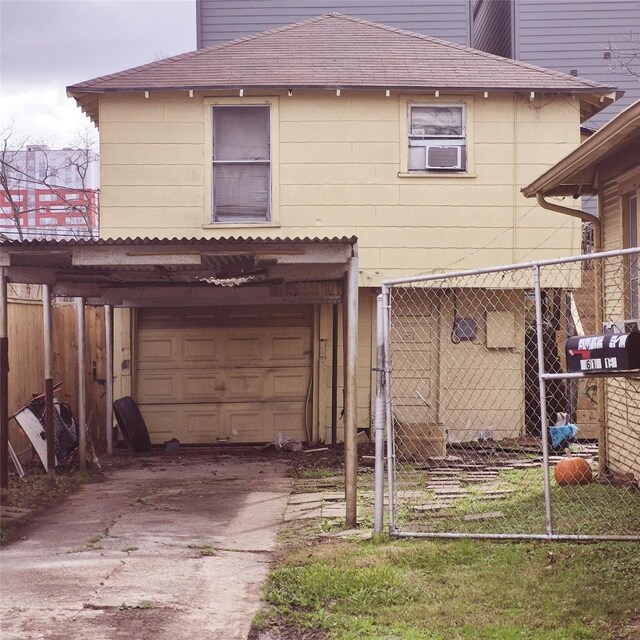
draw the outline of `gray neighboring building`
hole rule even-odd
[[[368,20],[470,46],[470,24],[469,0],[196,0],[197,30],[197,48],[214,46],[226,41],[333,12]]]
[[[588,122],[598,128],[622,110],[640,98],[640,78],[627,73],[616,73],[615,56],[609,57],[611,47],[630,51],[635,47],[630,40],[640,41],[640,0],[471,0],[472,46],[495,54],[507,56],[521,61],[615,86],[626,94],[618,101],[598,114]]]
[[[300,21],[333,11],[462,44],[507,57],[615,86],[626,93],[624,97],[588,122],[598,128],[624,108],[640,98],[640,79],[627,73],[614,73],[615,59],[607,57],[610,45],[627,50],[633,46],[628,39],[640,40],[640,0],[197,0],[197,48],[207,47],[257,32]]]

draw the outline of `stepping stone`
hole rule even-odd
[[[314,502],[344,500],[344,493],[336,492],[331,493],[329,492],[312,492],[308,493],[303,493],[295,494],[290,497],[289,504],[293,505],[296,504],[304,504]]]
[[[284,520],[285,522],[289,522],[299,520],[318,518],[322,518],[322,513],[319,507],[317,509],[313,509],[308,511],[298,512],[291,512],[288,508],[286,512],[285,511]]]
[[[396,497],[400,498],[409,499],[416,499],[423,498],[425,493],[424,491],[420,491],[418,490],[414,491],[410,490],[397,490],[396,493]]]
[[[459,497],[469,495],[463,488],[460,487],[456,488],[435,488],[434,490],[437,496],[443,495]]]
[[[0,509],[0,517],[5,518],[12,519],[16,519],[25,516],[31,512],[31,509],[22,508],[10,506],[2,506]]]
[[[439,511],[447,507],[451,506],[451,500],[442,501],[429,503],[423,505],[419,505],[411,506],[412,510],[422,512]]]
[[[464,521],[476,521],[492,519],[504,517],[502,513],[503,512],[495,511],[493,512],[489,512],[477,514],[469,514],[464,516]]]

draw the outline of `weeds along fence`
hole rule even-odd
[[[18,291],[19,295],[10,295],[8,307],[9,357],[9,411],[10,415],[29,402],[33,394],[44,392],[43,331],[43,311],[41,303],[35,296],[25,297],[24,292]],[[105,394],[104,313],[101,308],[86,307],[87,348],[87,416],[91,435],[97,448],[104,449]],[[52,316],[54,383],[62,382],[62,386],[56,394],[60,401],[68,403],[77,417],[78,413],[77,402],[78,374],[77,370],[76,309],[72,303],[55,303],[52,308]],[[13,448],[23,461],[29,458],[31,447],[29,441],[13,419],[10,423],[9,438]]]
[[[640,249],[479,270],[386,281],[378,308],[381,336],[376,427],[386,426],[389,518],[390,533],[399,536],[640,540],[640,362],[625,362],[640,336],[623,337],[638,330]],[[570,340],[575,336],[595,336],[617,333],[615,340]]]

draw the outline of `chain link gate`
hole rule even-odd
[[[390,534],[400,536],[640,540],[640,364],[631,372],[615,370],[616,361],[606,362],[611,371],[599,371],[597,359],[588,355],[599,343],[580,342],[581,371],[568,372],[566,348],[569,337],[638,331],[640,248],[480,270],[384,281],[378,307],[379,348],[376,438],[385,431]],[[377,457],[377,526],[381,527],[382,501],[382,452]]]

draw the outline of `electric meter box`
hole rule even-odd
[[[640,332],[614,334],[594,336],[576,336],[568,338],[566,346],[567,372],[572,373],[612,373],[630,371],[640,369]]]

